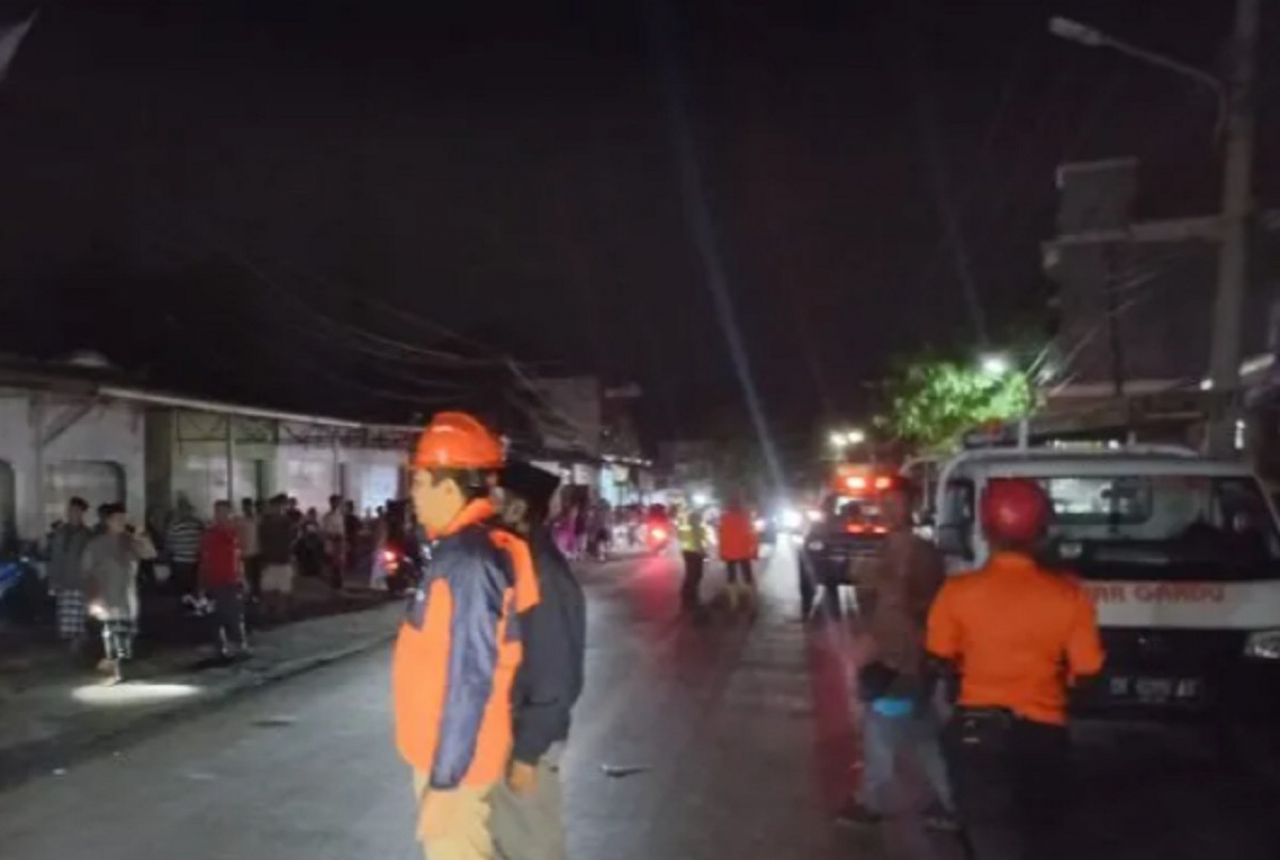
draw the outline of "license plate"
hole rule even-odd
[[[1113,698],[1135,701],[1143,704],[1192,703],[1199,701],[1203,694],[1203,682],[1197,678],[1139,677],[1114,676],[1109,679],[1109,692]]]

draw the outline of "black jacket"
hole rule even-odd
[[[585,602],[582,589],[564,556],[555,545],[548,530],[540,529],[530,535],[529,541],[540,590],[540,602],[521,616],[521,628],[524,642],[523,661],[517,673],[513,694],[514,716],[514,757],[521,762],[535,764],[552,744],[567,739],[570,723],[570,713],[583,687],[585,647]]]

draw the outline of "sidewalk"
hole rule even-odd
[[[247,661],[226,665],[215,660],[211,646],[159,648],[133,663],[130,682],[114,687],[105,686],[92,670],[79,671],[43,665],[45,657],[19,672],[6,671],[0,681],[0,789],[39,773],[59,770],[86,756],[110,751],[170,720],[200,709],[207,709],[237,693],[291,676],[391,641],[403,612],[402,603],[379,601],[362,609],[307,619],[259,632],[253,637],[254,655]]]

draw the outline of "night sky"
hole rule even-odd
[[[770,418],[781,427],[815,426],[866,407],[863,382],[883,374],[892,356],[931,344],[976,343],[956,259],[942,243],[943,211],[959,223],[986,325],[996,338],[1013,327],[1043,327],[1050,286],[1039,271],[1039,242],[1054,233],[1054,165],[1066,160],[1133,154],[1143,159],[1141,215],[1211,212],[1218,194],[1213,99],[1173,76],[1048,36],[1046,18],[1062,13],[1217,71],[1232,5],[1221,0],[942,2],[596,2],[560,3],[108,2],[47,2],[0,93],[0,181],[6,213],[0,243],[4,352],[49,355],[94,346],[119,363],[201,392],[321,412],[403,414],[448,402],[458,368],[426,350],[511,352],[545,373],[596,371],[645,386],[644,413],[655,435],[691,434],[744,402],[686,215],[650,24],[672,45],[704,179],[698,198],[710,210],[746,350]],[[1280,21],[1268,20],[1262,50],[1259,198],[1274,203],[1280,127],[1274,120],[1277,76],[1268,66]],[[0,21],[19,18],[31,3],[6,3]]]

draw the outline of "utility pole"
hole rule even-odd
[[[1248,275],[1248,235],[1251,227],[1253,154],[1255,118],[1253,96],[1259,23],[1259,0],[1237,0],[1231,55],[1227,121],[1217,288],[1214,305],[1210,352],[1210,373],[1214,394],[1208,438],[1208,451],[1212,456],[1227,457],[1235,454],[1235,431],[1239,410],[1239,371],[1242,358],[1241,334],[1243,307]]]

